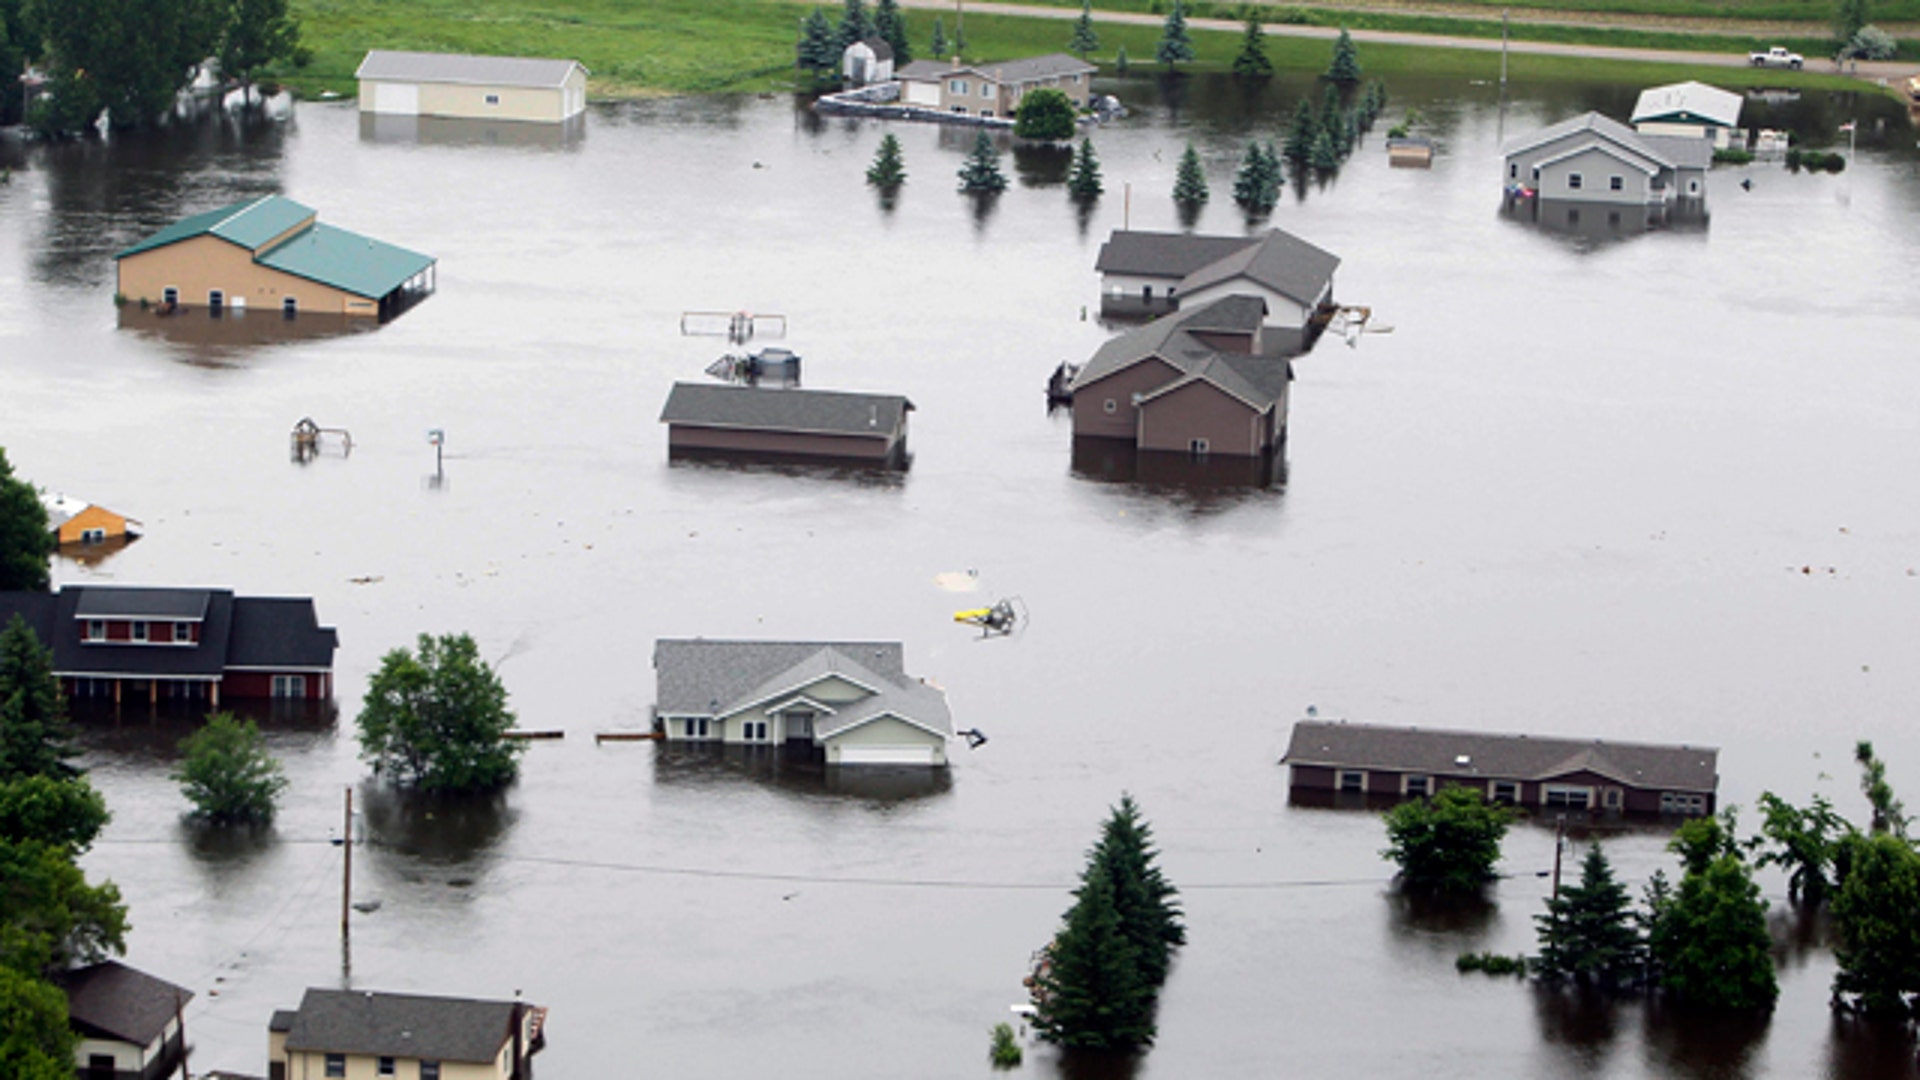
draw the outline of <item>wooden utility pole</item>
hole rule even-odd
[[[1508,10],[1502,9],[1502,41],[1500,86],[1503,93],[1507,85],[1508,79]]]
[[[1564,827],[1565,819],[1564,814],[1557,817],[1556,822],[1555,845],[1555,853],[1552,877],[1552,897],[1557,901],[1560,891]]]
[[[351,872],[353,839],[352,835],[353,799],[353,789],[349,785],[345,790],[345,806],[342,835],[343,839],[343,878],[341,902],[341,930],[343,945],[348,942],[350,933],[349,918],[350,914]]]

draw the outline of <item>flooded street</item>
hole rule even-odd
[[[1883,98],[1749,102],[1746,124],[1795,124],[1815,142],[1858,115],[1861,150],[1844,174],[1795,175],[1776,164],[1713,172],[1707,227],[1603,238],[1551,234],[1500,215],[1499,138],[1594,107],[1624,116],[1638,87],[1520,86],[1504,116],[1489,85],[1394,82],[1385,126],[1416,105],[1441,147],[1432,171],[1388,169],[1378,131],[1326,187],[1287,192],[1271,221],[1342,257],[1334,293],[1395,329],[1300,359],[1283,481],[1249,486],[1229,460],[1146,474],[1073,448],[1067,416],[1044,411],[1045,377],[1103,342],[1094,254],[1114,227],[1174,229],[1173,167],[1189,138],[1207,158],[1214,193],[1199,230],[1241,231],[1230,182],[1249,131],[1274,138],[1302,83],[1250,100],[1227,80],[1197,79],[1166,98],[1149,80],[1114,85],[1137,113],[1094,134],[1109,192],[1084,225],[1067,200],[1057,154],[1005,158],[1014,186],[983,214],[952,189],[972,131],[817,119],[786,97],[674,100],[595,108],[581,138],[543,145],[500,131],[364,132],[351,105],[300,104],[289,120],[82,146],[0,149],[16,172],[0,193],[0,439],[20,476],[140,518],[147,536],[94,566],[56,562],[57,581],[229,586],[243,593],[309,595],[339,635],[337,717],[280,716],[267,725],[292,782],[270,837],[217,843],[187,831],[169,769],[179,718],[90,718],[87,763],[115,818],[85,866],[119,883],[130,907],[129,962],[198,992],[186,1014],[194,1068],[264,1072],[268,1017],[311,985],[360,987],[528,1000],[553,1007],[541,1076],[976,1077],[1109,805],[1131,790],[1151,821],[1191,927],[1162,998],[1159,1044],[1127,1076],[1747,1077],[1914,1076],[1912,1044],[1836,1028],[1826,1007],[1832,955],[1812,945],[1785,952],[1776,1015],[1757,1029],[1682,1023],[1633,1003],[1571,1007],[1514,982],[1455,974],[1460,951],[1532,952],[1552,829],[1517,827],[1487,910],[1417,911],[1391,894],[1377,815],[1290,806],[1280,753],[1300,716],[1720,746],[1722,804],[1824,791],[1858,821],[1851,746],[1873,739],[1898,789],[1920,791],[1919,323],[1910,276],[1920,261],[1920,154],[1904,113]],[[656,637],[899,638],[910,670],[946,687],[956,724],[991,736],[938,779],[838,776],[592,736],[646,726]],[[112,252],[187,213],[270,191],[308,203],[325,221],[438,257],[439,293],[371,333],[257,312],[219,324],[116,313]],[[381,903],[339,941],[342,788],[364,781],[351,722],[380,655],[424,632],[471,631],[508,686],[522,726],[568,733],[527,748],[522,780],[494,805],[433,806],[362,788],[354,898]],[[917,406],[904,475],[668,462],[658,412],[673,380],[697,380],[725,342],[678,334],[686,309],[785,314],[810,387],[906,393]],[[982,642],[950,613],[1013,594],[1033,613],[1022,636]],[[910,180],[886,213],[861,178],[884,130],[900,135]],[[1608,851],[1634,892],[1668,857],[1660,832],[1628,832]],[[301,417],[352,431],[353,453],[291,462],[287,433]],[[935,576],[970,569],[978,592],[944,590]],[[1056,1075],[1054,1054],[1034,1051],[1027,1072]],[[426,432],[447,433],[441,477]],[[1783,919],[1784,881],[1761,879]]]

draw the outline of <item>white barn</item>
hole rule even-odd
[[[360,110],[364,114],[561,123],[584,113],[588,72],[578,61],[371,50],[357,70]]]
[[[1715,148],[1728,148],[1736,134],[1744,101],[1740,94],[1694,81],[1688,81],[1649,88],[1640,94],[1631,118],[1634,129],[1644,135],[1693,137],[1710,139]]]
[[[845,82],[852,86],[863,86],[891,81],[894,77],[894,52],[890,44],[883,39],[876,37],[855,41],[844,50],[842,60],[842,75]]]

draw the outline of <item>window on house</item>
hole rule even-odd
[[[1347,793],[1363,793],[1365,789],[1366,774],[1362,771],[1341,770],[1338,775],[1337,787],[1339,791]]]
[[[1592,805],[1592,793],[1590,787],[1550,784],[1545,786],[1543,800],[1545,806],[1552,808],[1576,809],[1585,810]]]
[[[1190,454],[1197,456],[1202,456],[1207,455],[1210,451],[1210,444],[1209,440],[1202,438],[1190,439]]]
[[[1517,179],[1518,175],[1518,167],[1517,162],[1509,164],[1509,179]]]
[[[192,623],[182,622],[175,622],[172,628],[172,640],[176,643],[191,643],[193,639]]]
[[[1117,403],[1115,399],[1106,399],[1103,403],[1103,411],[1108,414],[1114,414],[1117,410]]]
[[[149,624],[145,621],[133,621],[130,627],[130,636],[132,641],[143,643],[149,641]]]
[[[1491,786],[1491,797],[1494,802],[1517,803],[1519,799],[1519,786],[1516,782],[1496,781]]]
[[[1432,786],[1431,777],[1420,775],[1409,775],[1403,779],[1403,794],[1410,796],[1425,796],[1431,794]]]
[[[302,698],[306,697],[306,680],[304,675],[273,675],[271,682],[271,696],[275,698],[287,699]]]
[[[983,83],[980,88],[980,96],[984,98],[989,98],[994,96],[995,92],[995,87],[990,83]]]
[[[500,101],[499,95],[495,94],[487,94],[485,97],[485,103],[489,105],[498,105]]]
[[[1664,814],[1704,814],[1706,810],[1706,798],[1702,795],[1672,792],[1662,792],[1660,796],[1660,811]]]
[[[966,80],[955,79],[950,81],[949,88],[949,92],[955,95],[965,95],[969,93],[969,86]]]
[[[685,722],[686,735],[690,738],[706,738],[709,734],[709,718],[688,718]]]
[[[81,543],[86,544],[99,543],[104,541],[106,537],[105,530],[101,528],[91,528],[83,530],[81,537]]]
[[[225,304],[225,293],[221,290],[215,289],[209,291],[208,298],[208,304],[211,309],[220,309]]]
[[[331,1078],[344,1078],[346,1074],[346,1064],[345,1055],[341,1053],[326,1053],[324,1063],[324,1076]]]
[[[395,1058],[391,1056],[380,1056],[377,1061],[377,1076],[390,1077],[396,1075],[396,1069]]]
[[[1578,173],[1568,173],[1568,185],[1569,189],[1577,190],[1582,188],[1583,182],[1582,174]]]
[[[296,316],[298,309],[298,303],[296,298],[292,296],[285,296],[282,301],[282,309],[283,315],[289,317]]]
[[[1620,175],[1610,176],[1609,185],[1610,190],[1615,191],[1620,191],[1624,190],[1624,179]]]
[[[1603,793],[1603,806],[1608,809],[1620,809],[1622,805],[1622,791],[1618,788],[1606,788]]]
[[[419,1076],[421,1080],[440,1080],[441,1074],[440,1062],[423,1060],[420,1064]]]
[[[177,306],[179,299],[179,291],[177,287],[168,286],[163,289],[162,298],[163,304],[170,307]]]
[[[104,621],[98,620],[89,620],[86,626],[86,640],[97,642],[106,640],[106,625]]]

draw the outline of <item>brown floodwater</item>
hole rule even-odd
[[[1148,813],[1191,924],[1159,1010],[1160,1044],[1139,1062],[1064,1062],[1036,1047],[1025,1068],[1039,1076],[1912,1077],[1910,1039],[1835,1024],[1826,1008],[1832,953],[1784,914],[1784,882],[1762,878],[1779,920],[1782,996],[1770,1023],[1737,1025],[1455,974],[1460,951],[1529,951],[1554,845],[1550,829],[1517,828],[1487,904],[1433,909],[1392,894],[1375,813],[1290,805],[1280,753],[1300,716],[1718,745],[1726,803],[1824,791],[1858,817],[1850,747],[1872,738],[1902,789],[1920,775],[1919,322],[1911,303],[1920,177],[1914,130],[1890,101],[1822,94],[1750,103],[1748,122],[1792,126],[1816,144],[1857,115],[1861,152],[1842,175],[1792,175],[1776,164],[1715,171],[1707,223],[1673,230],[1554,230],[1500,212],[1499,139],[1592,106],[1624,115],[1637,87],[1519,85],[1506,109],[1485,83],[1396,81],[1389,121],[1416,105],[1441,147],[1432,170],[1389,170],[1376,133],[1332,182],[1289,191],[1271,220],[1343,256],[1336,293],[1394,331],[1323,342],[1299,363],[1287,459],[1268,469],[1145,460],[1073,444],[1065,416],[1044,410],[1046,375],[1102,342],[1093,256],[1113,227],[1173,228],[1172,171],[1189,140],[1209,161],[1214,193],[1201,230],[1244,229],[1228,190],[1248,133],[1273,137],[1304,82],[1249,95],[1223,79],[1115,84],[1135,114],[1093,134],[1110,191],[1090,215],[1073,211],[1057,153],[1010,156],[1011,190],[977,209],[952,189],[972,132],[818,119],[786,97],[700,98],[597,107],[581,130],[546,140],[478,128],[364,129],[350,104],[303,104],[270,121],[211,122],[145,139],[0,150],[0,439],[20,475],[141,518],[147,535],[104,560],[57,563],[59,581],[210,585],[311,596],[340,635],[338,709],[268,714],[269,741],[293,780],[275,829],[252,838],[195,833],[167,773],[181,717],[88,715],[86,761],[115,818],[85,865],[127,895],[130,962],[192,987],[193,1067],[264,1072],[267,1017],[315,984],[527,999],[553,1007],[542,1075],[869,1077],[984,1075],[989,1026],[1008,1017],[1030,954],[1050,937],[1105,808],[1130,790]],[[592,739],[645,724],[658,636],[894,637],[987,742],[939,777],[828,773],[781,762]],[[274,190],[316,206],[324,220],[438,256],[439,293],[375,331],[253,313],[218,324],[115,310],[111,253],[183,213]],[[904,392],[917,404],[906,473],[668,461],[657,411],[674,379],[699,379],[725,343],[678,334],[683,310],[784,314],[809,386]],[[522,781],[493,801],[435,805],[365,784],[351,718],[383,651],[440,631],[471,631],[502,674],[523,725],[567,733],[528,748]],[[350,956],[340,946],[337,835],[347,786],[360,785],[354,926]],[[950,612],[1016,594],[1033,616],[1020,636],[982,642]],[[1671,861],[1657,828],[1603,833],[1633,888]],[[901,136],[910,181],[889,211],[861,179],[883,130]],[[302,416],[352,432],[353,452],[292,461],[287,433]],[[979,593],[952,593],[935,576],[971,570]],[[447,432],[439,471],[426,432]]]

